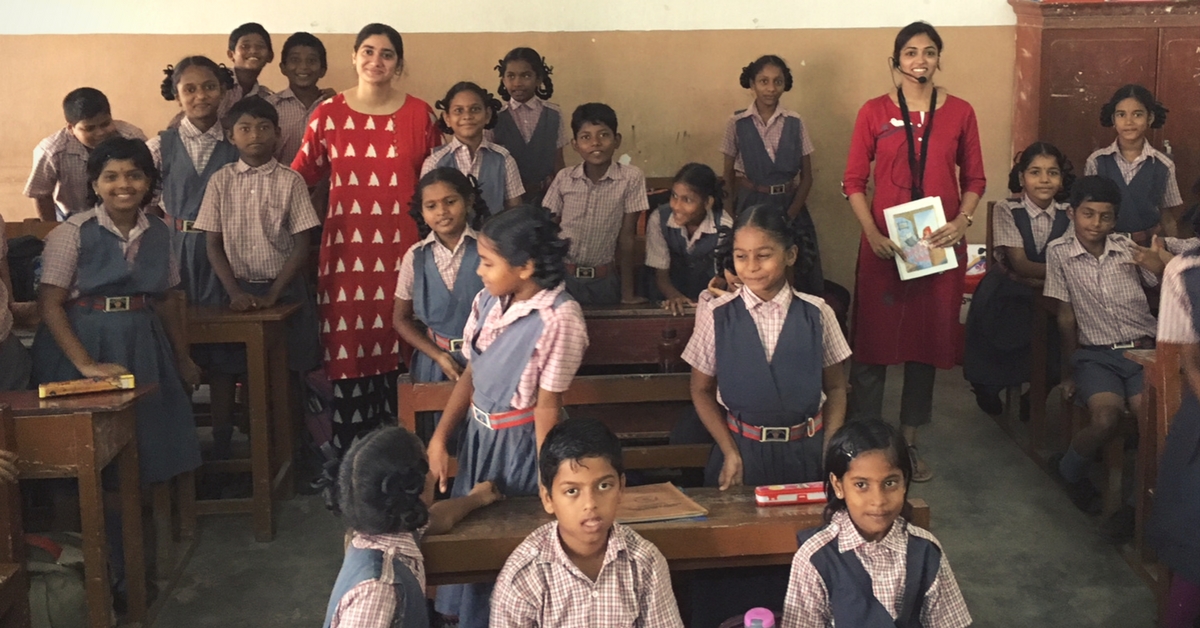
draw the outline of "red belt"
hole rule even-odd
[[[761,186],[754,183],[748,179],[740,176],[738,180],[741,187],[766,194],[775,195],[785,195],[790,194],[796,189],[796,185],[794,181],[790,181],[784,184],[780,184],[769,186]]]
[[[581,279],[597,279],[606,277],[610,272],[612,263],[595,266],[581,266],[568,263],[566,267],[569,276]]]
[[[77,298],[71,303],[75,306],[107,312],[120,312],[140,310],[148,306],[151,300],[144,295],[135,295],[131,296],[117,296],[113,297],[95,296],[89,296]]]
[[[166,216],[168,224],[178,231],[187,233],[200,232],[203,230],[196,229],[194,226],[195,221],[191,220],[183,220],[175,218],[171,216]]]
[[[445,351],[453,353],[455,352],[462,353],[463,339],[459,338],[452,339],[439,334],[430,328],[427,328],[427,336],[440,348]]]
[[[499,413],[486,413],[473,404],[470,409],[473,419],[490,429],[495,430],[510,428],[534,422],[535,418],[534,413],[536,408],[530,408]]]
[[[731,432],[759,442],[789,442],[813,436],[823,428],[823,420],[820,412],[817,416],[813,417],[802,423],[789,427],[771,427],[750,425],[737,419],[731,414],[727,414],[727,425]]]

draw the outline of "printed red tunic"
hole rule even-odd
[[[877,258],[863,234],[858,257],[851,342],[854,358],[861,363],[887,365],[913,361],[945,369],[955,366],[958,350],[958,320],[964,284],[966,240],[962,240],[955,248],[959,260],[958,269],[901,282],[894,260]],[[870,207],[877,227],[885,235],[884,209],[912,200],[906,135],[899,108],[887,94],[866,102],[858,112],[843,182],[845,194],[865,193],[874,161],[874,193]],[[972,107],[965,100],[940,94],[929,143],[924,183],[925,195],[940,197],[948,221],[958,216],[961,194],[972,192],[982,195],[986,184],[976,118]],[[911,112],[915,138],[920,138],[925,130],[923,112]]]
[[[351,109],[341,94],[317,106],[307,126],[303,144],[292,165],[311,186],[328,176],[331,185],[318,265],[318,299],[325,367],[331,380],[365,377],[397,370],[401,343],[391,324],[394,290],[403,253],[418,240],[416,226],[407,212],[422,162],[443,137],[434,125],[430,105],[409,95],[401,108],[389,115],[367,115]]]

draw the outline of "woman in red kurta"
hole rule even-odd
[[[931,25],[918,21],[902,29],[896,38],[893,59],[894,77],[901,79],[898,91],[867,101],[858,113],[843,182],[844,191],[863,229],[857,266],[852,335],[852,418],[881,416],[887,364],[906,364],[900,417],[903,434],[915,451],[917,427],[930,422],[935,368],[951,369],[956,363],[958,322],[965,268],[965,235],[986,185],[975,113],[969,104],[936,88],[933,81],[942,51],[942,40]],[[901,282],[893,257],[901,250],[887,237],[884,209],[928,196],[940,196],[948,223],[930,236],[930,246],[953,246],[960,262],[955,270]],[[914,481],[927,481],[933,474],[918,456]],[[869,204],[865,193],[874,161],[874,195]],[[905,125],[902,106],[907,107],[910,125]]]
[[[417,228],[407,211],[422,162],[442,140],[428,104],[397,89],[392,80],[404,70],[402,36],[389,26],[371,23],[356,38],[354,60],[359,85],[319,105],[311,117],[302,146],[292,165],[311,186],[328,177],[331,186],[319,257],[318,294],[325,368],[335,387],[333,407],[333,442],[340,452],[346,450],[356,436],[379,425],[385,416],[394,415],[394,385],[399,363],[399,337],[391,325],[394,289],[402,255],[417,239]]]

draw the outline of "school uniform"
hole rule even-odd
[[[226,90],[218,107],[218,120],[223,120],[225,116],[234,105],[245,98],[256,96],[265,99],[272,95],[273,91],[258,82],[248,91],[244,91],[240,83],[235,82],[234,86]],[[181,110],[168,122],[167,129],[173,129],[180,127],[185,117]]]
[[[1117,140],[1107,147],[1094,151],[1088,158],[1085,165],[1085,176],[1100,175],[1116,182],[1121,191],[1121,206],[1117,218],[1115,231],[1119,233],[1135,233],[1156,228],[1160,223],[1161,209],[1183,205],[1176,180],[1175,165],[1171,158],[1156,149],[1146,140],[1141,154],[1131,162],[1122,155]]]
[[[324,100],[320,97],[307,107],[294,93],[290,87],[279,92],[273,93],[265,97],[266,101],[276,108],[278,114],[280,133],[276,154],[276,158],[281,164],[290,165],[299,151],[302,144],[306,127],[313,113]]]
[[[69,128],[62,128],[39,142],[33,152],[33,165],[23,191],[24,196],[31,198],[53,196],[58,220],[62,221],[71,215],[92,209],[92,205],[88,201],[88,190],[86,166],[91,150],[80,142]],[[120,137],[145,141],[146,137],[140,128],[120,120],[113,120],[113,125]]]
[[[506,199],[522,197],[524,191],[517,163],[505,148],[484,139],[472,157],[468,147],[455,137],[447,144],[434,149],[424,162],[421,171],[421,177],[439,167],[454,168],[477,179],[487,206],[492,213],[498,213],[504,210]]]
[[[351,542],[346,551],[342,567],[331,593],[323,628],[374,626],[423,627],[430,625],[425,599],[425,582],[423,558],[419,545],[427,527],[416,531],[371,535],[355,532]]]
[[[27,351],[18,338],[11,334],[14,319],[10,306],[10,295],[4,282],[0,280],[0,368],[0,391],[22,390],[28,387],[31,370],[31,360]],[[0,263],[7,257],[8,247],[3,216],[0,216]]]
[[[534,96],[524,103],[511,100],[501,108],[495,128],[486,132],[485,138],[506,148],[516,161],[525,190],[524,201],[538,205],[545,191],[545,181],[555,175],[558,152],[570,142],[566,130],[566,120],[559,106]]]
[[[193,228],[204,232],[221,234],[227,259],[240,289],[258,298],[267,295],[294,249],[293,236],[318,226],[320,222],[310,200],[307,187],[300,175],[273,159],[261,166],[253,167],[241,160],[224,166],[210,178]],[[278,303],[298,303],[302,308],[286,320],[289,370],[302,373],[317,369],[321,362],[315,297],[303,272],[298,272],[279,295]],[[245,345],[235,345],[221,360],[209,360],[207,369],[238,375],[246,371]]]
[[[715,251],[718,241],[718,227],[732,228],[733,218],[727,211],[708,211],[694,232],[689,237],[685,226],[677,224],[669,205],[663,205],[650,215],[646,227],[646,250],[645,265],[647,269],[668,270],[672,285],[689,299],[696,300],[717,273]],[[656,301],[666,298],[658,289],[651,270],[648,274],[648,296]]]
[[[880,541],[868,542],[855,528],[848,512],[841,510],[834,514],[828,525],[798,533],[800,548],[794,557],[781,628],[828,628],[846,626],[857,628],[894,628],[898,626],[922,626],[926,628],[959,628],[971,625],[972,620],[953,573],[938,541],[931,533],[900,518],[894,522],[890,531]]]
[[[64,308],[72,329],[92,359],[99,363],[118,363],[133,374],[139,387],[157,383],[157,390],[140,398],[135,409],[140,478],[143,484],[162,482],[181,473],[196,469],[201,461],[189,391],[185,389],[176,366],[177,359],[156,309],[156,301],[180,282],[179,268],[170,252],[170,230],[162,220],[139,211],[136,226],[124,237],[102,207],[72,216],[48,236],[43,254],[42,284],[65,288],[69,293]],[[44,323],[37,332],[32,349],[34,383],[74,380],[83,377],[63,352]]]
[[[621,302],[620,278],[615,262],[617,245],[625,214],[649,210],[644,173],[637,167],[613,162],[598,182],[593,183],[584,172],[584,163],[559,171],[543,199],[543,205],[559,218],[563,237],[569,239],[567,289],[582,305],[611,305]]]
[[[581,309],[561,285],[542,290],[530,299],[516,302],[481,291],[476,297],[463,331],[465,356],[472,367],[474,390],[458,450],[458,473],[451,491],[451,497],[465,497],[477,483],[495,480],[507,496],[534,495],[538,490],[537,452],[534,413],[539,389],[555,392],[567,391],[589,342]],[[438,612],[458,616],[461,628],[487,627],[492,583],[438,588]]]
[[[463,352],[463,329],[470,314],[475,296],[483,289],[482,281],[476,272],[479,264],[477,245],[478,233],[468,225],[453,249],[446,247],[433,232],[406,252],[402,259],[395,295],[399,299],[412,302],[414,316],[425,325],[427,335],[441,349],[449,354],[464,369],[467,362]],[[415,351],[410,374],[415,382],[437,382],[446,381],[445,373],[437,362],[423,352]],[[440,416],[440,412],[424,417],[418,433],[428,440]]]
[[[1071,357],[1077,405],[1085,405],[1088,398],[1100,392],[1111,392],[1127,399],[1141,392],[1143,385],[1142,367],[1123,356],[1130,348],[1153,348],[1157,324],[1150,312],[1143,287],[1158,286],[1156,275],[1133,264],[1129,237],[1121,234],[1109,234],[1101,257],[1097,258],[1086,251],[1071,232],[1047,246],[1047,274],[1043,294],[1072,305],[1077,323],[1079,348]]]
[[[1017,280],[1010,264],[1004,256],[1003,246],[1022,250],[1029,262],[1045,264],[1047,243],[1064,235],[1071,226],[1066,204],[1053,203],[1043,210],[1025,195],[1019,200],[1011,199],[997,203],[993,208],[994,240],[998,263],[991,267],[975,291],[967,319],[963,371],[964,378],[976,386],[998,391],[1004,387],[1017,386],[1030,380],[1031,374],[1029,358],[1032,339],[1032,319],[1036,308],[1034,288]],[[1058,344],[1052,337],[1049,342],[1048,375],[1053,378],[1059,361],[1056,351]],[[1055,325],[1051,334],[1058,332]]]
[[[727,185],[736,185],[736,213],[754,204],[771,204],[787,210],[795,199],[796,187],[795,182],[802,170],[803,158],[815,150],[799,114],[779,106],[769,120],[763,121],[752,101],[750,106],[733,114],[727,123],[721,147],[722,154],[735,158],[735,172],[743,177],[750,187],[729,181]],[[814,252],[813,266],[806,277],[797,277],[796,287],[802,291],[820,295],[824,290],[824,282],[818,247]],[[816,229],[806,205],[792,223],[798,232],[810,235],[813,247],[817,246]]]
[[[672,588],[668,564],[659,549],[628,527],[615,522],[610,531],[602,566],[595,582],[585,576],[566,554],[558,534],[558,521],[553,521],[540,527],[528,536],[508,558],[498,578],[493,596],[490,628],[524,628],[532,626],[553,626],[559,628],[589,628],[602,626],[608,628],[683,628]]]

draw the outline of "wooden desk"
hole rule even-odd
[[[0,481],[0,626],[7,628],[29,628],[31,621],[28,574],[25,568],[26,552],[23,529],[21,496],[17,485]],[[17,451],[15,428],[10,409],[6,404],[0,404],[0,450]]]
[[[85,577],[90,628],[108,628],[111,609],[107,540],[100,472],[114,459],[118,465],[124,550],[128,588],[128,620],[142,622],[146,615],[146,590],[140,483],[134,406],[138,398],[153,391],[157,385],[145,385],[133,390],[38,400],[36,391],[0,392],[0,403],[10,404],[15,421],[16,448],[21,479],[77,478],[79,486]]]
[[[583,308],[589,339],[589,346],[583,358],[583,365],[616,365],[655,364],[659,363],[658,346],[665,329],[675,329],[681,350],[685,347],[692,334],[694,323],[694,309],[690,308],[683,316],[673,316],[669,311],[651,304],[636,305],[588,306]]]
[[[274,535],[273,498],[290,499],[293,495],[292,463],[294,450],[293,422],[290,413],[290,378],[287,366],[286,319],[301,308],[299,304],[280,304],[271,308],[240,313],[225,308],[192,306],[187,309],[188,344],[225,343],[240,343],[246,346],[251,454],[250,460],[232,460],[206,464],[205,469],[226,472],[251,472],[254,496],[250,499],[206,500],[196,502],[196,514],[252,513],[256,541],[271,541]]]
[[[687,494],[710,511],[706,518],[632,525],[637,532],[656,545],[666,558],[672,570],[690,570],[707,568],[789,564],[798,548],[795,533],[821,524],[824,504],[762,508],[755,507],[752,487],[737,487],[723,493],[714,488],[687,489]],[[536,497],[510,498],[474,512],[456,526],[448,534],[428,537],[422,543],[427,581],[431,585],[490,581],[495,579],[508,556],[534,529],[552,520]],[[911,500],[914,510],[914,523],[923,527],[929,526],[929,509],[923,500]]]
[[[1144,371],[1143,407],[1138,427],[1139,435],[1138,453],[1136,463],[1136,509],[1134,547],[1143,560],[1153,560],[1153,552],[1144,544],[1145,524],[1152,507],[1160,457],[1165,446],[1165,441],[1170,421],[1178,411],[1182,400],[1183,386],[1180,362],[1180,344],[1158,343],[1155,350],[1133,350],[1125,352],[1125,357],[1141,365]]]

